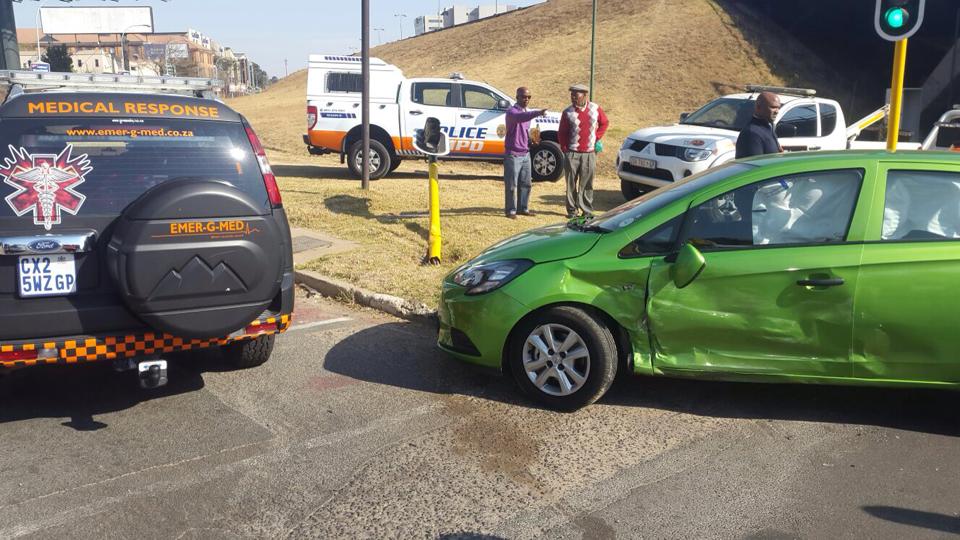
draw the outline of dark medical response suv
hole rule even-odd
[[[166,353],[195,348],[221,347],[235,367],[252,367],[268,360],[276,335],[289,325],[294,298],[290,232],[277,185],[257,136],[243,117],[209,95],[209,81],[197,79],[0,72],[0,82],[9,85],[9,95],[0,107],[0,369],[44,364],[114,360],[130,368],[157,361]]]

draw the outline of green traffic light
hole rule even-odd
[[[885,19],[888,26],[892,29],[900,29],[905,25],[909,17],[908,11],[900,7],[895,7],[888,10],[885,14]]]

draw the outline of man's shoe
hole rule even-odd
[[[506,214],[505,217],[509,219],[517,219],[517,218],[516,214]]]
[[[535,216],[536,214],[535,212],[528,210],[524,210],[526,211],[522,211],[518,212],[519,215],[528,216]]]

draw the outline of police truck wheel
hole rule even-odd
[[[235,342],[223,347],[222,351],[227,362],[230,366],[236,369],[246,369],[262,365],[270,358],[275,341],[275,335],[263,335],[256,338]]]
[[[391,163],[389,171],[391,173],[397,169],[401,164],[402,160],[396,157],[391,158]]]
[[[369,179],[374,180],[379,179],[386,175],[391,169],[392,160],[389,152],[383,144],[375,140],[370,140],[370,172]],[[348,166],[352,174],[358,178],[362,177],[362,140],[358,140],[351,147],[348,154],[347,161]]]
[[[533,147],[531,153],[531,169],[533,181],[557,181],[561,176],[563,172],[564,162],[564,155],[559,145],[552,141],[541,141],[541,143]]]

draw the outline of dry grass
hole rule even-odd
[[[464,174],[462,166],[441,165],[440,187],[443,263],[440,267],[421,266],[420,261],[426,251],[428,230],[428,184],[425,162],[404,164],[395,178],[373,182],[369,191],[362,191],[355,180],[348,179],[335,159],[324,158],[324,167],[278,167],[287,175],[280,180],[285,205],[292,225],[326,231],[361,244],[361,250],[314,260],[306,268],[361,285],[370,290],[390,293],[436,307],[441,277],[499,239],[536,226],[564,221],[563,182],[534,184],[530,207],[539,215],[510,220],[503,217],[504,196],[499,167],[474,167],[475,172]],[[595,185],[597,210],[607,210],[622,202],[618,181],[602,179]],[[304,173],[318,175],[324,179],[292,177]]]
[[[263,140],[273,162],[311,164],[317,167],[277,167],[290,222],[362,243],[364,249],[315,261],[308,266],[330,276],[343,278],[372,290],[395,294],[436,306],[439,279],[449,270],[501,238],[532,227],[563,219],[563,183],[535,185],[531,207],[541,215],[514,221],[502,218],[503,196],[500,166],[449,162],[441,165],[441,200],[444,234],[444,264],[437,268],[419,266],[426,247],[427,217],[408,215],[427,210],[426,164],[406,161],[397,172],[363,192],[335,157],[309,157],[301,138],[304,131],[306,72],[292,74],[263,94],[231,100],[230,104],[249,118]],[[680,112],[692,110],[712,98],[751,83],[802,85],[831,89],[837,77],[819,70],[821,66],[803,47],[765,21],[740,12],[732,0],[604,0],[598,16],[596,98],[612,120],[605,153],[599,158],[597,209],[606,210],[621,202],[613,161],[621,140],[636,128],[674,121]],[[532,88],[535,104],[558,110],[566,105],[568,84],[589,79],[590,0],[551,0],[532,8],[375,48],[373,54],[401,67],[408,77],[445,75],[460,70],[469,78],[480,79],[509,92],[520,84]]]

